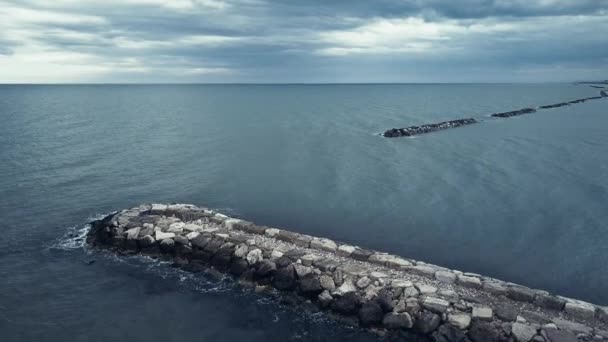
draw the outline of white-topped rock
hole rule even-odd
[[[515,338],[517,342],[530,342],[537,332],[537,329],[529,324],[525,324],[516,322],[512,326],[512,333]]]
[[[476,320],[485,321],[491,321],[493,316],[493,312],[491,308],[483,306],[474,306],[472,310],[472,319]]]
[[[433,286],[424,284],[417,284],[416,286],[422,295],[433,294],[437,292],[437,288]]]
[[[275,238],[280,232],[280,230],[275,228],[270,228],[266,229],[264,234],[267,236]]]
[[[203,226],[201,225],[189,223],[190,224],[185,224],[183,227],[183,231],[188,232],[199,232],[203,230]]]
[[[187,234],[186,233],[186,237],[190,240],[192,240],[199,236],[201,234],[198,232],[195,231],[191,232]]]
[[[346,245],[340,245],[335,253],[340,256],[346,257],[350,256],[355,249],[355,247],[354,246]]]
[[[481,288],[482,284],[480,279],[475,277],[467,276],[463,275],[459,275],[457,278],[457,283],[462,286],[476,289]]]
[[[435,279],[447,284],[451,284],[455,283],[456,279],[456,274],[453,273],[448,271],[438,271],[434,273]]]
[[[352,280],[348,279],[344,281],[343,284],[336,289],[336,293],[339,295],[343,295],[350,292],[354,292],[358,290],[357,289],[353,283]]]
[[[248,253],[246,257],[246,259],[250,265],[253,265],[263,260],[263,255],[261,250],[257,248]]]
[[[323,238],[313,238],[310,243],[310,248],[319,250],[323,250],[331,252],[336,252],[337,248],[337,244],[333,241],[329,239]]]
[[[465,313],[456,313],[454,314],[449,314],[448,317],[448,322],[449,324],[462,330],[464,330],[468,328],[470,324],[471,320],[471,316],[469,314]]]
[[[447,301],[443,299],[435,297],[428,296],[426,297],[425,297],[421,304],[422,306],[428,310],[432,311],[436,313],[445,313],[450,305],[451,304]]]
[[[159,230],[158,229],[155,233],[155,237],[157,241],[161,241],[165,239],[171,239],[175,237],[176,235],[173,233],[166,233]]]
[[[136,240],[138,237],[139,233],[141,229],[140,227],[137,227],[130,229],[125,232],[128,241],[129,240]]]

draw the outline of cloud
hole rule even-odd
[[[280,1],[260,0],[65,0],[0,0],[0,78],[5,82],[321,82],[503,81],[564,80],[594,77],[608,72],[608,16],[608,0],[393,0]]]

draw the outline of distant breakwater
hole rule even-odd
[[[460,127],[473,124],[480,122],[481,121],[474,118],[466,118],[431,124],[427,124],[416,126],[411,126],[403,128],[395,128],[389,129],[380,135],[388,138],[413,136],[423,134],[434,132],[447,129]],[[536,108],[525,108],[512,111],[490,114],[490,117],[497,118],[507,118],[535,113],[538,110],[551,109],[585,102],[590,100],[594,100],[608,97],[608,91],[602,90],[600,92],[600,96],[596,96],[578,99],[566,102],[555,103],[555,104],[542,105]]]
[[[283,302],[325,312],[343,323],[369,329],[388,337],[423,342],[455,342],[528,341],[561,342],[596,341],[608,339],[608,307],[603,307],[473,273],[467,273],[327,239],[260,225],[189,204],[146,204],[123,210],[92,222],[87,238],[88,246],[107,249],[120,254],[139,254],[172,261],[174,266],[190,272],[199,272],[211,269],[231,275],[243,286],[255,288],[256,292],[281,295]]]

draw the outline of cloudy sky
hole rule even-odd
[[[608,78],[608,0],[260,0],[0,0],[0,83],[165,82],[277,82],[281,83],[316,82],[506,82],[564,81]]]

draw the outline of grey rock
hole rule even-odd
[[[437,313],[445,313],[450,305],[450,303],[444,299],[428,296],[423,299],[421,303],[422,307],[430,311]]]
[[[472,319],[474,320],[487,321],[491,321],[493,316],[493,312],[491,308],[482,306],[474,306],[472,310]]]
[[[405,313],[388,313],[383,317],[382,323],[386,328],[391,329],[409,329],[413,327],[414,323],[413,319],[411,317],[408,313],[404,312]]]
[[[321,258],[313,261],[313,265],[320,269],[321,271],[326,272],[333,272],[339,264],[336,260],[331,259],[327,258]]]
[[[148,248],[155,245],[155,240],[152,236],[148,235],[146,235],[138,240],[139,247],[143,249]]]
[[[441,322],[441,318],[437,315],[433,313],[425,311],[422,311],[417,317],[414,325],[414,329],[421,334],[425,335],[430,333],[434,331],[438,327]]]
[[[298,277],[301,278],[307,275],[312,273],[312,268],[308,266],[304,266],[296,263],[295,265],[294,263],[294,268]]]
[[[255,276],[261,278],[268,277],[272,275],[277,269],[276,265],[273,261],[267,260],[261,260],[257,265],[255,273]]]
[[[349,292],[340,297],[336,298],[331,304],[331,308],[335,311],[342,314],[348,315],[356,313],[360,304],[360,298],[356,292]]]
[[[465,333],[459,329],[453,326],[444,324],[439,327],[432,335],[434,342],[469,342],[468,338],[467,338]]]
[[[284,291],[289,290],[293,290],[296,286],[296,277],[295,272],[293,266],[290,266],[282,268],[277,269],[274,275],[272,282],[273,285],[276,289]]]
[[[519,313],[519,309],[513,306],[506,304],[502,304],[504,305],[497,305],[495,308],[495,313],[498,318],[504,321],[511,322],[517,321],[516,320]]]
[[[403,296],[407,298],[410,297],[417,297],[421,294],[420,293],[414,286],[409,286],[411,287],[406,287],[403,292]]]
[[[529,288],[521,286],[509,286],[507,289],[507,297],[514,300],[518,301],[527,302],[531,303],[534,302],[535,296],[535,291]]]
[[[357,247],[351,254],[351,258],[361,261],[367,261],[369,257],[373,254],[373,252]]]
[[[583,302],[567,302],[565,305],[565,311],[569,314],[578,319],[585,320],[590,320],[594,319],[595,315],[595,307],[591,304]]]
[[[174,238],[174,239],[177,244],[183,245],[187,245],[189,244],[189,240],[184,236],[179,235]]]
[[[562,330],[566,330],[571,331],[575,333],[591,334],[592,330],[592,328],[583,324],[573,322],[559,318],[555,318],[553,321],[558,328]]]
[[[452,314],[448,314],[448,323],[453,326],[459,329],[464,330],[468,328],[471,322],[471,317],[469,314],[465,313],[456,313]]]
[[[437,271],[434,276],[435,276],[435,279],[447,284],[451,284],[455,283],[456,279],[456,275],[454,273],[446,271]]]
[[[333,298],[328,291],[323,291],[318,297],[318,301],[320,305],[320,306],[324,308],[329,306],[333,299]]]
[[[346,245],[340,245],[337,250],[336,253],[338,256],[347,257],[348,257],[354,252],[355,248],[354,246]]]
[[[331,292],[335,291],[336,288],[335,285],[333,278],[327,275],[324,274],[319,277],[319,280],[322,288]]]
[[[543,331],[549,342],[578,342],[578,338],[572,333],[568,331],[549,329],[550,330],[545,330]]]
[[[333,241],[329,239],[323,238],[313,238],[310,242],[310,248],[314,249],[327,251],[330,252],[336,252],[337,248],[337,244]]]
[[[191,244],[196,247],[203,249],[210,240],[211,242],[211,238],[207,236],[202,235],[198,235],[193,239],[191,240]]]
[[[175,241],[169,238],[161,241],[160,244],[161,251],[165,252],[166,253],[170,253],[174,251],[175,247]]]
[[[531,341],[534,336],[537,332],[537,329],[531,325],[519,323],[513,323],[511,331],[515,338],[517,342],[527,342]]]
[[[363,277],[357,280],[356,284],[358,288],[364,289],[372,283],[371,279],[366,276]]]
[[[551,310],[560,311],[564,308],[566,301],[562,299],[552,295],[545,293],[538,293],[535,299],[534,303],[539,306],[543,308]]]
[[[497,342],[508,341],[500,330],[490,324],[490,323],[478,321],[476,322],[474,321],[471,325],[467,334],[472,342]]]
[[[303,295],[307,296],[316,297],[323,291],[321,284],[316,274],[310,273],[299,279],[299,283],[300,291]]]
[[[247,254],[246,259],[248,261],[250,265],[253,265],[262,260],[263,260],[263,258],[262,251],[259,249],[254,249]]]
[[[488,292],[497,295],[506,295],[507,293],[507,287],[502,283],[494,281],[484,281],[483,284],[483,289]]]
[[[459,275],[457,278],[457,283],[462,286],[465,287],[472,288],[476,289],[481,288],[482,285],[480,279],[475,277],[471,277],[463,275]]]

